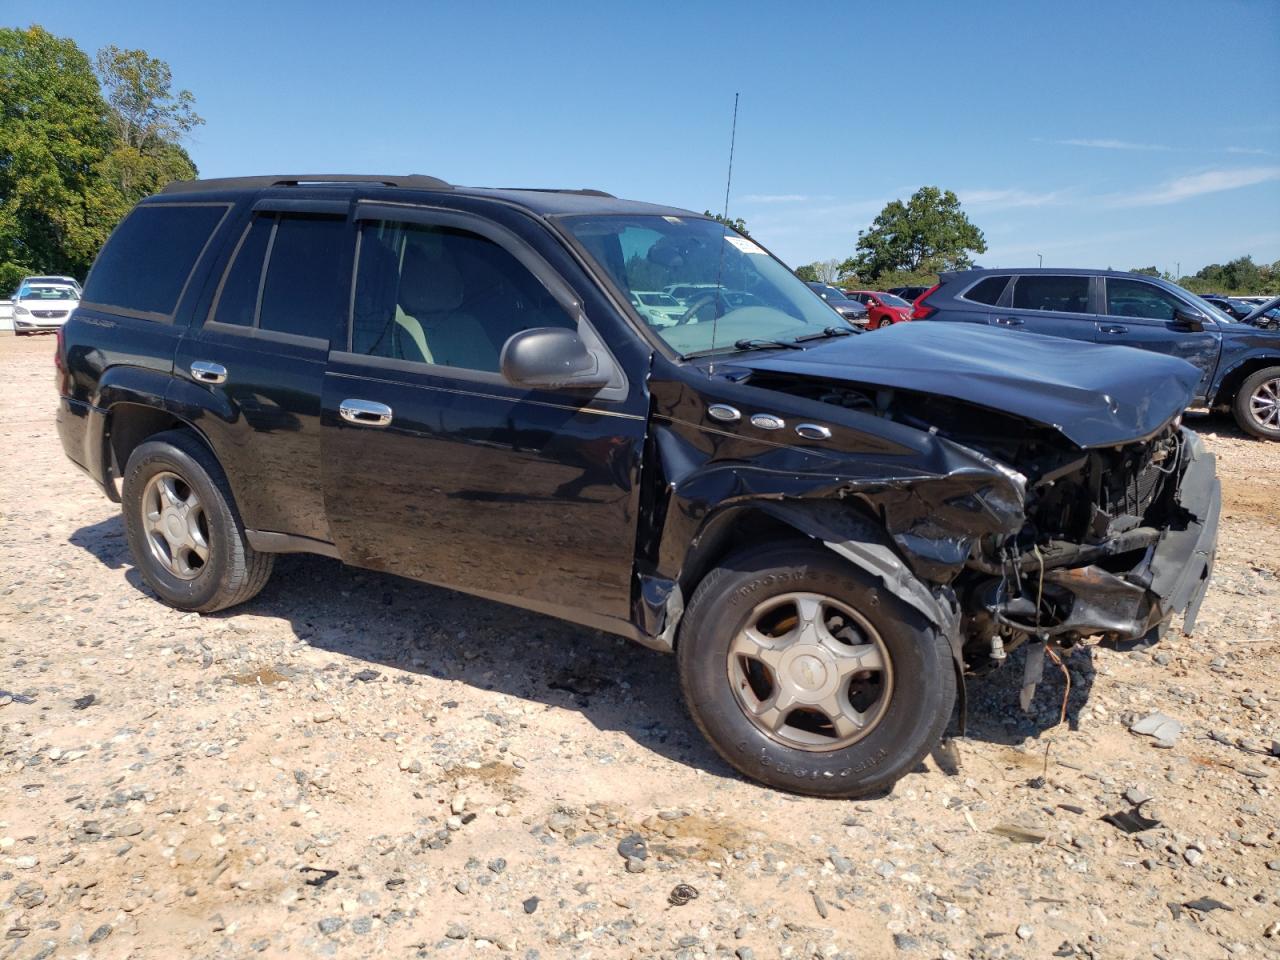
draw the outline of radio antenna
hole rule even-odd
[[[728,227],[728,214],[734,153],[736,141],[736,120],[738,111],[739,93],[735,92],[731,131],[731,138],[724,204],[722,216],[722,242],[720,246],[717,274],[711,344],[712,351],[716,348],[718,321],[721,312],[721,294],[723,259]],[[714,371],[714,358],[709,368],[709,372]]]

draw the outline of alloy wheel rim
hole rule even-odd
[[[142,521],[151,555],[168,573],[182,580],[193,580],[203,571],[209,555],[209,531],[207,514],[195,490],[179,475],[166,471],[157,474],[148,481],[141,499]]]
[[[892,664],[883,640],[868,620],[846,604],[825,595],[799,592],[773,597],[756,606],[730,644],[727,661],[729,680],[737,702],[749,721],[771,739],[789,747],[814,752],[829,752],[847,747],[866,737],[880,722],[893,694]]]
[[[1255,422],[1268,429],[1280,429],[1280,378],[1274,378],[1261,382],[1249,398],[1250,410]]]

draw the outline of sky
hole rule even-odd
[[[191,89],[205,122],[186,145],[203,176],[312,172],[424,173],[467,185],[593,187],[625,197],[719,212],[724,208],[734,96],[740,96],[728,213],[790,265],[848,256],[883,204],[928,184],[955,191],[989,243],[982,266],[1037,265],[1128,268],[1151,265],[1184,273],[1249,253],[1258,262],[1280,261],[1280,0],[1129,0],[1125,2],[842,2],[488,2],[194,0],[0,0],[0,26],[39,24],[93,52],[107,44],[143,49],[172,65],[175,87]]]

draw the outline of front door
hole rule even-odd
[[[1204,401],[1216,367],[1220,345],[1220,335],[1211,319],[1206,319],[1201,330],[1193,330],[1175,316],[1178,311],[1187,312],[1194,309],[1171,293],[1149,282],[1127,278],[1105,277],[1105,315],[1098,318],[1096,339],[1098,343],[1122,345],[1166,353],[1188,361],[1200,369],[1201,379],[1197,387],[1196,401]]]
[[[643,387],[639,377],[597,393],[534,391],[511,384],[500,374],[500,354],[506,339],[523,328],[574,326],[589,343],[595,336],[568,286],[522,241],[484,218],[454,212],[362,207],[351,323],[346,349],[331,353],[323,393],[325,500],[335,543],[346,562],[439,584],[598,625],[629,620],[640,457],[645,431]]]

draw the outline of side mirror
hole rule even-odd
[[[1173,325],[1175,329],[1190,332],[1199,332],[1203,330],[1203,316],[1189,308],[1177,307],[1174,311]]]
[[[500,361],[501,371],[506,379],[516,385],[547,389],[599,389],[607,386],[610,380],[608,366],[583,343],[576,331],[565,328],[545,327],[522,331],[511,336],[503,346]]]

